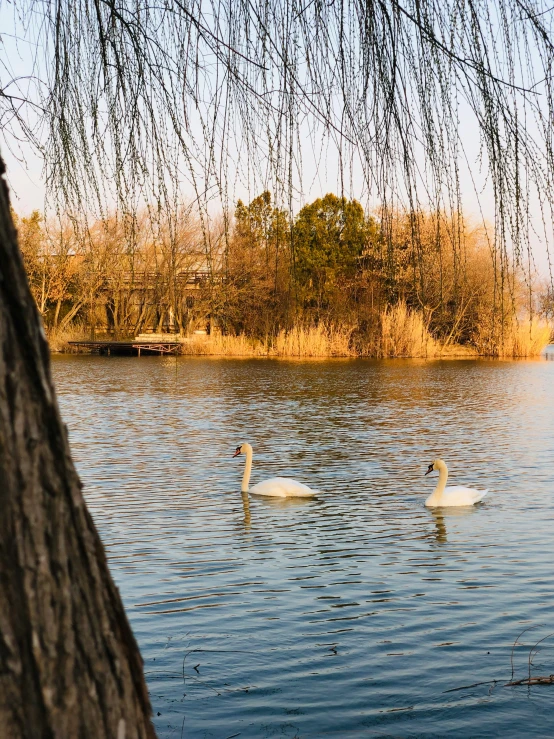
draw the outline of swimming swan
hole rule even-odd
[[[313,491],[309,487],[289,478],[275,477],[257,484],[249,490],[249,483],[252,465],[253,452],[251,444],[244,443],[236,448],[233,458],[244,452],[246,456],[245,468],[241,486],[241,491],[245,493],[249,492],[253,494],[276,497],[314,497],[318,491]]]
[[[429,466],[425,476],[434,470],[439,470],[439,478],[437,486],[434,491],[425,501],[425,505],[429,507],[469,506],[481,501],[488,494],[488,489],[483,491],[460,486],[450,487],[446,488],[446,484],[448,476],[448,468],[444,461],[440,459],[436,459]]]

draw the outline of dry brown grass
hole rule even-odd
[[[326,327],[321,324],[317,326],[297,327],[288,332],[280,331],[275,340],[271,353],[277,356],[286,357],[345,357],[356,356],[356,352],[351,347],[352,327],[336,326]]]
[[[350,337],[352,332],[351,328],[335,327],[328,328],[321,326],[298,327],[288,331],[281,330],[271,344],[243,336],[223,336],[219,335],[190,337],[183,345],[182,353],[186,355],[242,356],[313,357],[342,357],[355,356],[355,352],[350,347]]]
[[[532,357],[539,356],[550,342],[552,334],[552,329],[547,323],[536,318],[530,319],[518,320],[514,318],[508,331],[505,331],[502,343],[499,347],[498,356],[506,358],[513,357]]]
[[[441,345],[432,337],[425,324],[421,313],[409,309],[404,301],[399,303],[384,310],[381,314],[381,340],[380,357],[434,357],[440,355]]]
[[[552,327],[546,322],[535,317],[531,319],[528,317],[518,318],[514,316],[505,320],[501,325],[494,325],[490,315],[486,315],[482,317],[474,335],[474,343],[481,355],[506,358],[522,358],[539,356],[550,342],[552,335]]]
[[[77,324],[70,325],[68,327],[48,332],[48,340],[51,352],[72,353],[88,353],[88,350],[80,349],[69,344],[70,341],[75,341],[86,340],[88,337],[84,326]]]
[[[256,340],[243,336],[223,336],[218,334],[210,336],[193,336],[182,344],[182,354],[187,355],[206,355],[236,357],[248,357],[267,356],[268,352],[264,344]]]

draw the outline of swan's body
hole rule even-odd
[[[488,490],[478,490],[461,486],[446,487],[446,483],[448,478],[448,470],[447,466],[443,460],[437,459],[429,467],[425,474],[428,474],[434,470],[439,470],[439,478],[437,486],[434,491],[425,501],[425,505],[429,507],[439,507],[468,506],[473,505],[481,501],[487,495]]]
[[[251,492],[252,494],[275,497],[313,497],[317,495],[317,491],[312,490],[307,486],[292,479],[288,478],[277,477],[266,480],[255,485],[249,489],[249,483],[252,466],[253,451],[250,444],[245,443],[236,448],[235,457],[244,452],[246,460],[241,489],[243,493]]]

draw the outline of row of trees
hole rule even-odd
[[[425,326],[443,343],[475,344],[494,348],[511,318],[540,305],[546,312],[550,301],[547,292],[538,301],[522,271],[499,257],[484,227],[472,227],[462,216],[439,213],[399,213],[384,220],[365,212],[359,202],[328,194],[303,207],[295,218],[272,202],[271,194],[266,191],[246,205],[239,199],[231,228],[226,228],[224,219],[205,224],[190,207],[163,221],[148,211],[135,218],[112,216],[82,230],[70,222],[47,224],[38,212],[16,219],[22,251],[34,298],[51,335],[70,330],[88,334],[108,332],[120,339],[146,330],[188,333],[199,327],[271,341],[280,331],[300,326],[337,325],[351,327],[360,352],[370,345],[384,309],[401,302],[422,314]]]
[[[37,210],[27,217],[14,216],[25,266],[34,298],[47,330],[52,335],[67,332],[110,332],[117,338],[132,335],[144,329],[188,331],[193,316],[190,292],[198,287],[198,282],[213,272],[208,268],[200,230],[189,211],[183,210],[162,224],[148,211],[135,218],[111,216],[84,228],[69,220],[47,222]]]

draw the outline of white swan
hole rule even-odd
[[[439,478],[437,486],[434,491],[425,501],[425,505],[429,507],[469,506],[479,502],[486,496],[488,490],[478,490],[460,486],[450,487],[446,488],[446,484],[448,477],[448,468],[444,461],[440,459],[436,459],[429,466],[425,476],[434,470],[439,470]]]
[[[246,459],[244,473],[242,481],[241,490],[244,493],[249,492],[253,494],[276,497],[314,497],[318,491],[311,490],[309,487],[289,478],[275,477],[257,484],[249,489],[249,483],[252,466],[253,450],[251,444],[245,443],[237,447],[233,457],[237,456],[244,452]]]

